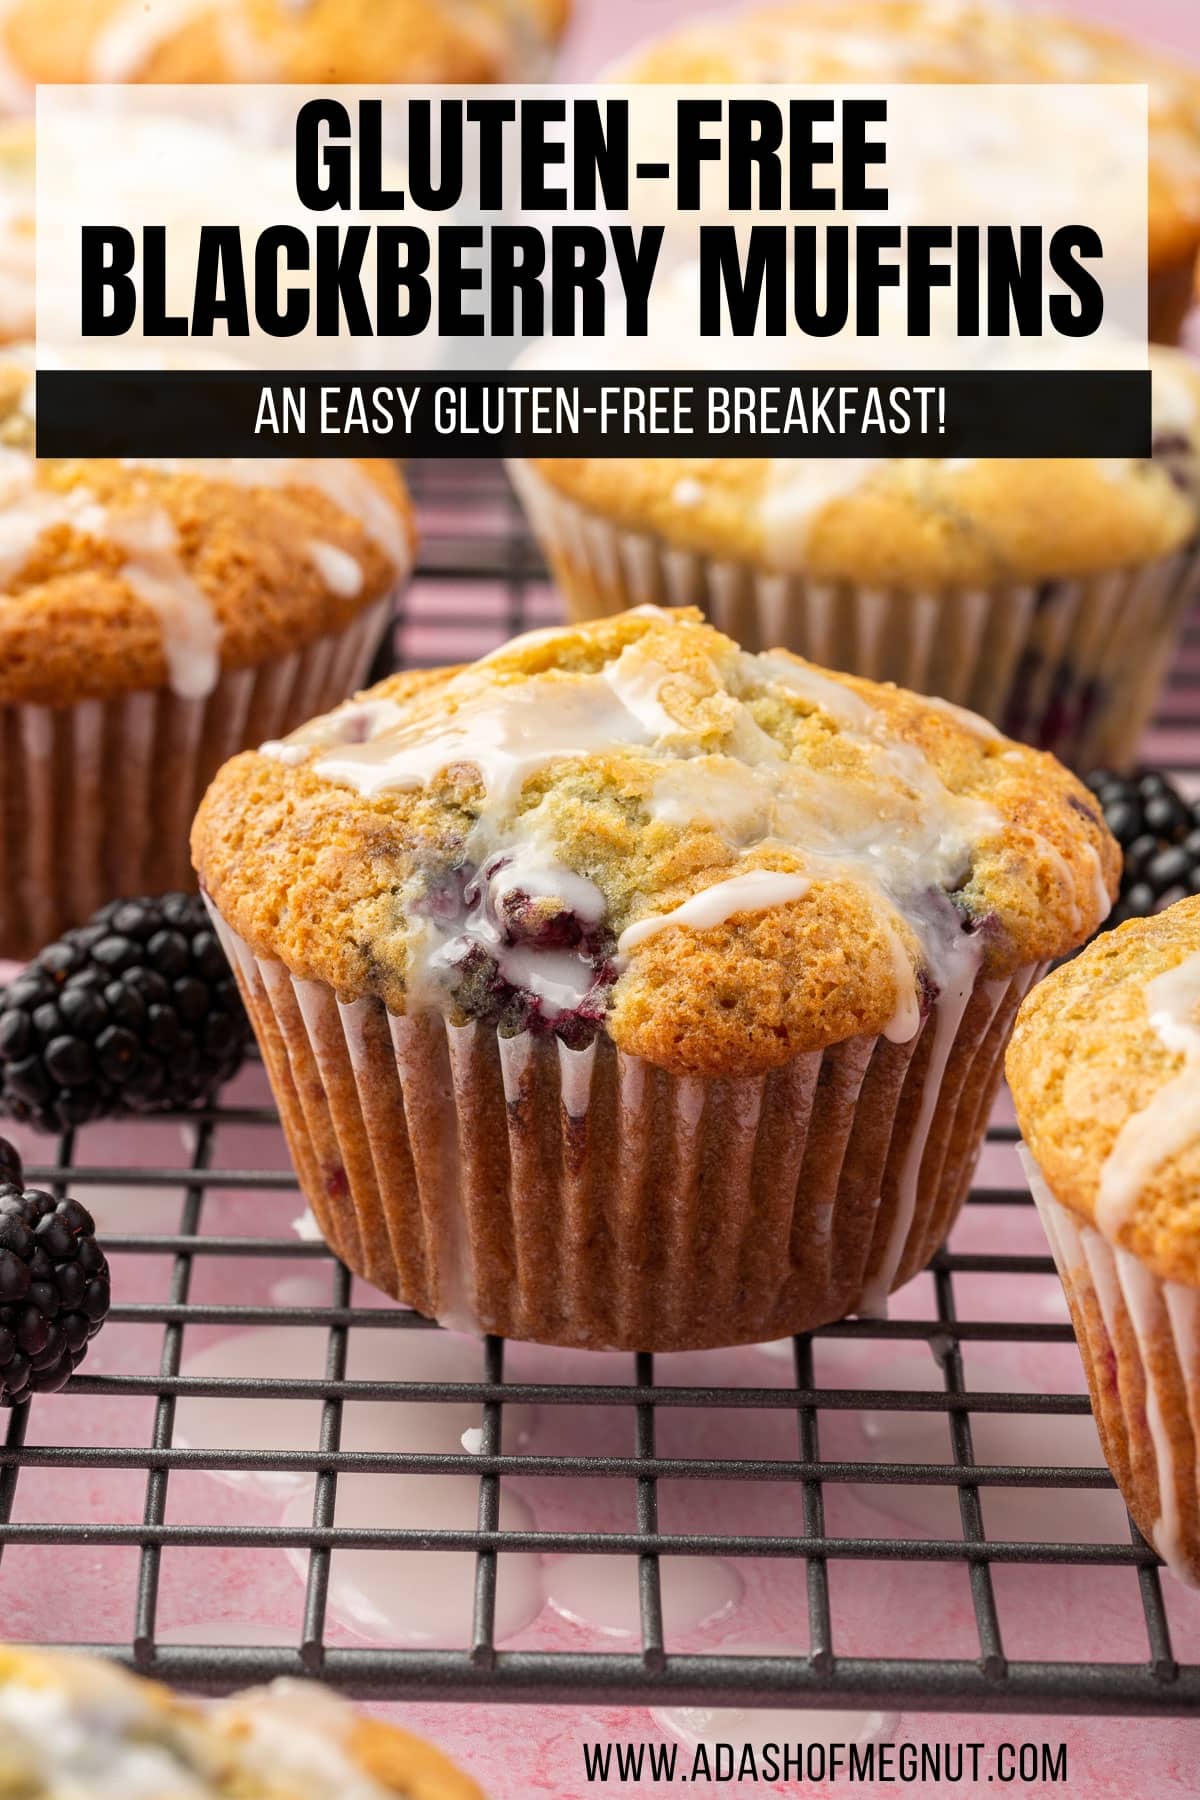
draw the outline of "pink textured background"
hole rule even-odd
[[[657,1738],[647,1711],[589,1708],[503,1708],[407,1705],[377,1710],[435,1739],[470,1769],[494,1800],[584,1800],[580,1740]],[[912,1740],[1067,1740],[1068,1787],[1016,1787],[1013,1792],[1118,1800],[1199,1794],[1197,1726],[1189,1722],[907,1716],[896,1735]],[[1097,1662],[1145,1656],[1135,1578],[1129,1570],[1011,1568],[995,1572],[1007,1649],[1014,1658],[1075,1654]],[[836,1648],[846,1653],[973,1654],[975,1639],[964,1570],[835,1562],[831,1568]],[[61,1553],[17,1548],[0,1563],[0,1626],[16,1638],[126,1640],[136,1552],[83,1549]],[[241,1560],[223,1552],[188,1552],[165,1555],[160,1619],[165,1627],[222,1621],[295,1633],[303,1591],[281,1552]],[[728,1625],[691,1634],[689,1649],[766,1640],[802,1648],[805,1630],[804,1567],[750,1559],[742,1565],[747,1599]],[[563,73],[583,80],[619,51],[676,20],[727,7],[696,7],[687,0],[576,0],[577,15],[563,59]],[[702,1483],[662,1492],[663,1528],[793,1529],[798,1498],[783,1486],[753,1489]],[[17,1518],[139,1519],[145,1481],[136,1475],[81,1473],[20,1479]],[[659,1429],[662,1453],[792,1455],[795,1429],[788,1415],[670,1415]],[[1075,1350],[980,1344],[968,1350],[967,1385],[1024,1384],[1046,1392],[1083,1389]],[[1128,27],[1139,36],[1200,56],[1200,0],[1061,0],[1063,9]],[[615,1481],[583,1493],[572,1483],[518,1483],[543,1526],[625,1524],[632,1520],[632,1487]],[[149,1403],[109,1403],[102,1418],[78,1400],[36,1406],[30,1441],[87,1443],[100,1431],[144,1443]],[[958,1279],[960,1314],[973,1319],[1064,1317],[1054,1281],[1040,1277],[1017,1283]],[[1042,1252],[1042,1239],[1029,1208],[969,1211],[955,1232],[954,1248]],[[531,1449],[626,1450],[624,1413],[581,1418],[544,1409]],[[196,1477],[172,1479],[169,1517],[271,1520],[278,1511]],[[212,1200],[204,1229],[253,1232],[284,1227],[297,1209],[293,1198],[233,1193]],[[201,1263],[194,1297],[262,1304],[287,1266]],[[662,1359],[660,1379],[787,1381],[787,1368],[750,1351],[706,1358]],[[108,1229],[173,1229],[179,1201],[113,1194],[96,1207]],[[911,1534],[859,1491],[827,1489],[830,1531]],[[144,1369],[158,1349],[143,1327],[111,1326],[92,1353],[95,1372]],[[1200,1658],[1200,1597],[1163,1582],[1178,1656]],[[169,1272],[164,1261],[129,1257],[117,1270],[121,1301],[163,1299]],[[557,1648],[611,1648],[546,1610],[513,1644]],[[1054,1540],[1071,1535],[1070,1496],[1045,1496],[1043,1516],[1028,1508],[1021,1532]],[[824,1455],[870,1455],[853,1416],[829,1415],[821,1420]],[[281,1165],[282,1141],[259,1134],[224,1146],[234,1166]],[[514,1349],[509,1368],[542,1380],[572,1374],[553,1353]],[[129,1152],[123,1133],[101,1130],[85,1134],[88,1160],[115,1163]],[[896,1304],[899,1317],[929,1317],[931,1284],[923,1276]],[[865,1350],[853,1384],[887,1381],[888,1356]],[[1011,1152],[1000,1152],[985,1172],[991,1180],[1017,1181]],[[1181,752],[1180,733],[1147,746],[1159,758]],[[1021,1461],[1020,1421],[1016,1421],[1002,1460]],[[654,1800],[682,1791],[643,1783],[637,1792]],[[162,1145],[163,1160],[178,1160],[179,1145]],[[334,1626],[330,1641],[357,1641]],[[804,1737],[803,1713],[789,1736]],[[933,1785],[904,1790],[932,1797]]]

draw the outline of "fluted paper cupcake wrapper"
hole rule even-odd
[[[222,763],[243,749],[283,735],[337,703],[361,684],[392,608],[391,598],[363,611],[342,630],[259,666],[223,673],[205,698],[185,700],[166,689],[88,700],[61,708],[25,705],[0,706],[0,956],[25,957],[114,897],[195,886],[189,852],[189,827],[206,787]]]
[[[680,1078],[616,1049],[603,1033],[583,1052],[531,1033],[505,1039],[485,1024],[452,1025],[435,1013],[396,1018],[373,998],[344,1003],[323,983],[296,979],[280,963],[259,958],[217,918],[259,1039],[303,1190],[326,1241],[353,1270],[420,1311],[459,1328],[570,1346],[656,1350],[713,1347],[779,1337],[857,1311],[883,1311],[888,1292],[916,1274],[945,1235],[967,1191],[1017,1005],[1037,971],[1003,982],[979,982],[963,1002],[936,1010],[909,1045],[866,1036],[799,1058],[764,1076],[730,1079]]]
[[[526,462],[509,464],[514,484],[574,618],[583,620],[644,604],[698,605],[714,624],[752,652],[781,646],[824,666],[936,696],[979,712],[1011,737],[1047,749],[1078,770],[1127,765],[1152,714],[1179,626],[1200,585],[1200,554],[1196,548],[1134,568],[1114,570],[1082,579],[929,591],[816,580],[674,547],[652,534],[624,530],[559,494]]]
[[[1057,1201],[1030,1155],[1022,1151],[1026,1171],[1068,1301],[1105,1457],[1138,1528],[1179,1580],[1200,1586],[1200,1291],[1159,1278],[1129,1252],[1115,1245]]]

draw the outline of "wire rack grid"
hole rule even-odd
[[[845,1321],[794,1341],[791,1366],[775,1383],[666,1381],[651,1354],[624,1359],[620,1378],[531,1380],[506,1372],[506,1345],[486,1340],[480,1380],[382,1380],[350,1376],[351,1346],[365,1334],[437,1331],[413,1312],[372,1302],[321,1244],[295,1234],[278,1207],[302,1208],[270,1103],[242,1101],[123,1131],[124,1161],[89,1159],[72,1134],[38,1143],[28,1177],[58,1193],[169,1191],[168,1230],[110,1232],[106,1242],[118,1267],[163,1258],[169,1271],[162,1298],[127,1302],[118,1283],[112,1323],[149,1328],[158,1350],[117,1373],[83,1367],[66,1398],[153,1403],[143,1438],[37,1442],[32,1420],[54,1432],[56,1399],[12,1411],[0,1457],[0,1556],[48,1546],[127,1549],[137,1574],[116,1601],[125,1623],[115,1640],[89,1646],[167,1681],[209,1692],[281,1675],[315,1675],[359,1697],[516,1703],[826,1705],[932,1711],[1187,1714],[1200,1705],[1200,1663],[1177,1651],[1156,1557],[1137,1533],[1079,1542],[988,1535],[985,1507],[999,1489],[1054,1495],[1112,1489],[1098,1457],[1076,1466],[977,1460],[974,1437],[982,1418],[1065,1420],[1088,1413],[1081,1381],[1074,1392],[976,1391],[969,1378],[972,1345],[1016,1345],[1035,1354],[1072,1342],[1064,1315],[1027,1318],[1021,1296],[1032,1277],[1053,1277],[1049,1256],[991,1247],[988,1228],[1000,1208],[1029,1208],[1028,1194],[1010,1182],[977,1180],[967,1210],[979,1249],[941,1249],[928,1273],[930,1303],[914,1317]],[[555,615],[537,558],[493,467],[458,463],[413,470],[427,523],[421,584],[396,626],[396,651],[409,663],[442,661],[449,633],[460,656]],[[329,1631],[330,1558],[350,1549],[474,1555],[473,1600],[450,1648],[347,1644]],[[507,1556],[616,1555],[636,1566],[640,1642],[627,1649],[497,1647],[497,1579]],[[163,1556],[194,1549],[254,1558],[287,1550],[307,1557],[302,1623],[290,1643],[164,1642],[158,1617]],[[803,1568],[808,1647],[801,1653],[754,1653],[717,1646],[676,1651],[664,1620],[663,1571],[679,1558],[763,1559]],[[1009,1568],[1085,1566],[1136,1585],[1142,1650],[1118,1662],[1062,1653],[1038,1659],[1009,1655],[998,1578]],[[966,1573],[972,1643],[960,1654],[907,1655],[902,1621],[882,1654],[846,1653],[832,1570],[851,1562],[926,1570],[951,1563]],[[339,1524],[338,1482],[362,1474],[470,1477],[479,1487],[474,1527]],[[176,1406],[202,1395],[235,1409],[247,1401],[319,1402],[320,1431],[309,1449],[197,1448],[176,1442]],[[324,1377],[187,1374],[184,1341],[195,1328],[292,1327],[324,1334]],[[172,1481],[197,1472],[312,1477],[311,1520],[285,1523],[177,1519],[169,1503]],[[346,1406],[449,1403],[478,1409],[478,1452],[360,1450],[343,1446]],[[627,1529],[515,1529],[501,1521],[501,1485],[514,1478],[626,1485],[635,1497]],[[957,1530],[939,1535],[866,1535],[828,1527],[828,1499],[848,1487],[945,1489],[957,1498]],[[940,1414],[950,1454],[936,1461],[822,1456],[822,1435],[844,1414]],[[663,1484],[721,1483],[723,1495],[770,1483],[790,1502],[791,1529],[757,1532],[727,1528],[737,1503],[721,1507],[716,1527],[677,1532],[659,1520]],[[21,1482],[116,1470],[143,1485],[140,1517],[48,1522],[41,1507],[18,1506]],[[661,1453],[663,1430],[689,1411],[790,1421],[793,1449],[771,1456]],[[600,1409],[625,1425],[625,1453],[526,1451],[505,1437],[515,1407]],[[906,1343],[934,1351],[940,1388],[822,1384],[814,1358],[838,1341],[900,1353]],[[245,1273],[257,1265],[326,1273],[328,1301],[296,1300],[278,1286],[249,1302],[197,1299],[198,1275]],[[261,1196],[265,1228],[230,1232],[220,1198],[236,1191],[247,1207]],[[1167,733],[1194,718],[1186,655],[1167,702]],[[985,1277],[996,1300],[985,1319],[959,1317],[962,1285]],[[1012,1154],[1013,1125],[997,1120],[985,1154]],[[190,1144],[190,1154],[164,1159],[163,1143]]]

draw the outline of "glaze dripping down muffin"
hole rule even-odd
[[[564,1181],[583,1185],[602,1225],[594,1250],[695,1208],[698,1236],[749,1229],[768,1168],[787,1146],[776,1230],[804,1237],[796,1169],[843,1144],[825,1204],[846,1212],[845,1239],[818,1290],[809,1242],[760,1296],[729,1272],[738,1317],[709,1317],[710,1340],[770,1335],[765,1326],[883,1300],[962,1193],[1012,1009],[1038,966],[1085,939],[1109,908],[1118,855],[1087,792],[1049,757],[1013,746],[973,716],[899,690],[825,673],[782,651],[751,656],[689,611],[643,608],[608,621],[529,634],[470,668],[399,676],[224,769],[201,806],[192,841],[198,869],[236,960],[315,1212],[343,1250],[350,1220],[359,1236],[350,1259],[443,1317],[465,1299],[464,1317],[553,1341],[699,1340],[691,1302],[651,1327],[632,1295],[627,1318],[568,1319],[587,1258],[563,1272],[552,1319],[539,1310],[553,1260],[583,1255],[577,1227],[550,1251]],[[427,1207],[421,1270],[395,1268],[400,1207]],[[481,1294],[506,1265],[527,1271],[531,1290],[499,1315]],[[622,1280],[649,1277],[670,1243],[625,1247]],[[336,1119],[316,1119],[310,1078],[317,1073]],[[624,1147],[605,1162],[588,1138],[614,1130]],[[443,1161],[437,1194],[421,1158],[436,1139]],[[384,1172],[379,1132],[406,1145]],[[571,1152],[545,1137],[565,1117]],[[658,1141],[643,1139],[649,1106],[658,1114]],[[735,1141],[746,1158],[740,1177],[728,1164]]]
[[[1024,1140],[1027,1172],[1066,1292],[1105,1454],[1135,1521],[1175,1575],[1200,1586],[1200,1446],[1197,1442],[1197,1385],[1200,1350],[1200,900],[1191,897],[1152,918],[1132,920],[1104,936],[1045,983],[1023,1006],[1006,1064]]]
[[[344,461],[37,459],[31,358],[14,353],[0,365],[0,747],[0,956],[24,957],[110,899],[188,884],[187,827],[206,785],[226,757],[343,699],[362,680],[412,558],[413,521],[402,479],[389,464]]]

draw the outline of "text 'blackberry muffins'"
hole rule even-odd
[[[484,1800],[480,1789],[432,1746],[406,1732],[365,1717],[330,1690],[309,1682],[278,1681],[208,1705],[182,1698],[160,1684],[142,1680],[96,1657],[0,1645],[0,1794],[18,1800],[87,1800],[88,1796],[154,1797],[158,1800]]]
[[[1049,757],[1013,746],[970,717],[901,691],[826,674],[783,652],[753,657],[689,613],[648,608],[589,626],[531,633],[469,668],[399,675],[291,737],[229,763],[206,796],[193,833],[194,858],[243,984],[305,1191],[328,1242],[360,1274],[446,1323],[562,1344],[669,1349],[775,1338],[855,1310],[875,1310],[926,1261],[964,1197],[1015,1008],[1040,965],[1084,940],[1109,908],[1118,855],[1087,792]]]
[[[191,816],[216,768],[239,749],[290,728],[354,691],[384,630],[394,590],[407,574],[412,548],[411,514],[402,482],[391,465],[346,462],[37,460],[33,452],[32,377],[28,367],[11,361],[0,371],[0,956],[24,956],[110,898],[185,886],[191,878],[186,841]]]
[[[1082,955],[1056,972],[1023,1007],[1008,1055],[1008,1074],[1027,1151],[1027,1172],[1067,1295],[1106,1458],[1140,1530],[1179,1578],[1200,1584],[1200,900],[1189,897],[1152,919],[1137,919],[1105,934]]]
[[[548,458],[511,465],[515,483],[574,617],[589,618],[645,602],[698,603],[714,623],[754,649],[778,642],[818,662],[945,696],[985,715],[1012,737],[1048,749],[1077,770],[1128,764],[1153,707],[1171,649],[1200,577],[1200,375],[1181,354],[1153,353],[1155,435],[1152,459],[764,459]]]

